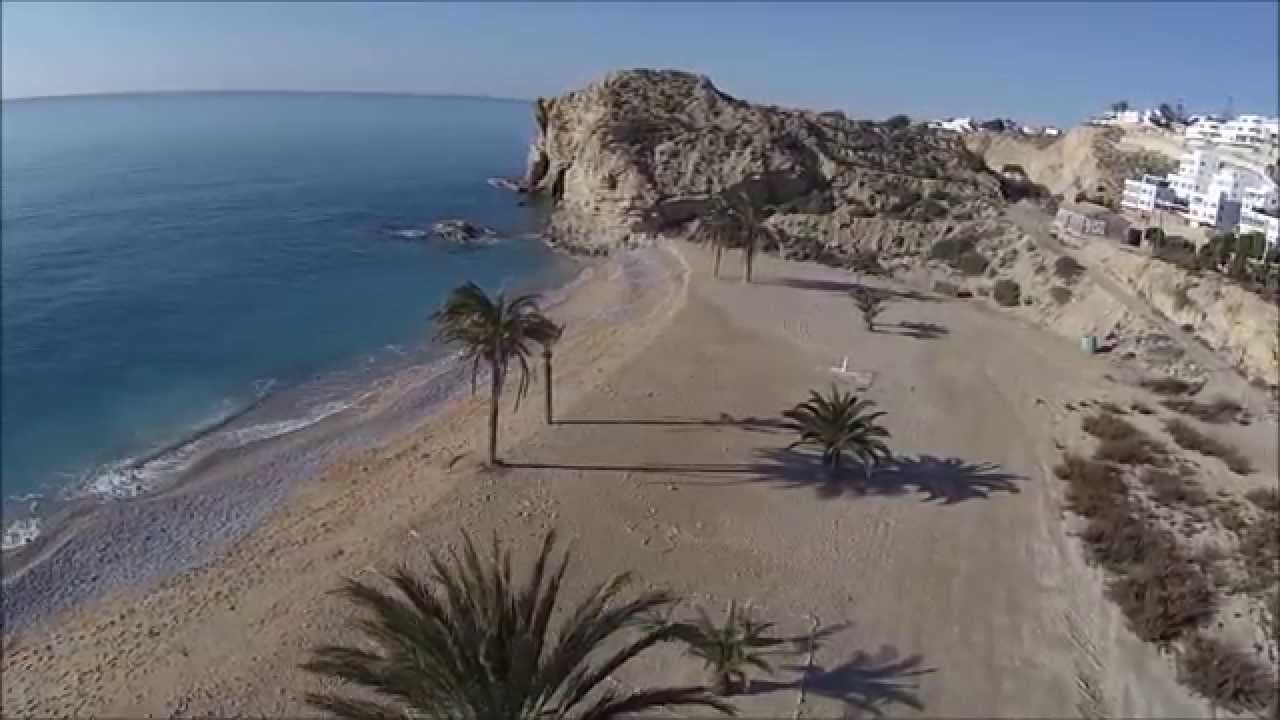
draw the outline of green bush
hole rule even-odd
[[[1020,304],[1021,294],[1020,286],[1016,282],[1006,279],[1001,279],[996,282],[992,290],[992,294],[995,300],[1001,305],[1007,307],[1013,307]]]

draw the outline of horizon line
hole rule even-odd
[[[177,95],[245,95],[249,94],[304,95],[352,95],[449,98],[485,100],[508,102],[530,103],[533,99],[479,94],[438,92],[359,90],[326,89],[322,90],[302,89],[231,89],[174,89],[110,91],[22,96],[0,98],[0,102],[22,102],[46,100]]]

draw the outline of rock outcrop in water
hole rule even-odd
[[[684,235],[694,232],[716,194],[730,188],[742,188],[766,216],[783,254],[806,258],[847,255],[860,247],[892,254],[918,252],[936,239],[961,230],[961,223],[985,223],[997,217],[1003,204],[1000,180],[959,139],[912,124],[854,121],[837,112],[821,113],[750,104],[719,91],[706,77],[678,71],[632,70],[613,73],[584,89],[535,104],[538,134],[530,150],[525,187],[552,199],[551,235],[558,244],[593,250],[629,244],[657,234]]]
[[[493,242],[497,236],[497,232],[490,228],[474,224],[464,220],[447,220],[434,223],[431,229],[432,234],[442,240],[461,245],[487,244]]]

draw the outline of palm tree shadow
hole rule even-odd
[[[939,501],[945,506],[973,499],[988,499],[993,492],[1021,493],[1017,483],[1026,478],[1005,472],[995,463],[971,463],[959,458],[941,458],[929,455],[920,455],[914,458],[900,457],[873,471],[868,490],[871,494],[898,495],[915,492],[925,495],[923,502]]]
[[[767,694],[779,690],[796,689],[803,685],[807,693],[840,701],[862,714],[874,717],[883,717],[888,706],[901,705],[920,711],[926,706],[918,694],[918,677],[936,672],[935,668],[922,667],[924,657],[918,654],[901,657],[894,646],[884,645],[875,654],[859,651],[848,661],[827,669],[820,668],[788,667],[787,670],[801,673],[800,678],[789,682],[753,681],[747,691],[749,695]]]
[[[834,293],[849,293],[857,289],[866,288],[865,284],[853,281],[822,280],[806,278],[785,278],[768,278],[755,280],[755,284]],[[897,299],[924,302],[945,302],[942,298],[925,294],[911,290],[897,290],[877,288],[876,291]]]
[[[812,487],[820,498],[832,499],[844,496],[861,496],[872,495],[899,496],[914,492],[924,495],[922,502],[940,501],[941,505],[950,505],[973,499],[988,499],[993,492],[1019,493],[1017,481],[1026,479],[1003,471],[993,463],[971,463],[959,458],[940,458],[929,455],[896,458],[874,469],[868,479],[861,467],[845,467],[835,480],[831,480],[817,453],[778,448],[761,450],[748,482],[766,482],[792,489]]]
[[[787,424],[784,420],[769,418],[760,418],[752,416],[739,419],[722,412],[718,419],[678,418],[616,418],[600,419],[578,418],[554,420],[553,425],[598,425],[602,426],[619,425],[673,427],[735,427],[750,431],[761,432],[774,432],[789,429]]]
[[[936,339],[950,334],[945,326],[930,322],[919,322],[903,321],[894,326],[885,326],[901,328],[901,331],[892,331],[886,334],[889,334],[923,340]]]

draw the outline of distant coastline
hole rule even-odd
[[[284,95],[406,97],[487,101],[520,104],[533,103],[533,98],[528,99],[457,93],[440,93],[401,91],[321,90],[261,89],[192,89],[188,90],[136,90],[9,97],[0,99],[2,103],[21,103],[37,101],[106,98],[128,98],[158,96],[243,96]]]

